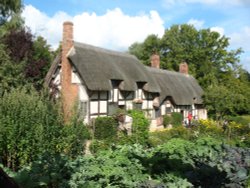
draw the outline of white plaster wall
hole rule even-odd
[[[72,73],[70,74],[72,74],[71,78],[71,82],[74,84],[80,84],[81,82],[80,78],[77,73],[73,70],[71,71]]]
[[[199,109],[198,112],[198,118],[201,119],[207,119],[207,110],[205,109]]]
[[[133,102],[131,101],[126,101],[126,110],[132,110],[133,108]]]
[[[148,109],[148,101],[147,100],[143,100],[142,107],[142,109]]]
[[[166,106],[165,105],[161,105],[161,115],[165,115],[166,113]]]
[[[107,101],[100,101],[100,113],[107,113]]]
[[[118,89],[114,89],[113,93],[114,97],[114,102],[117,102],[118,101],[118,97],[119,97],[118,94],[119,96],[119,92]]]
[[[125,105],[125,101],[120,101],[119,100],[118,105]]]
[[[88,101],[89,99],[87,92],[86,87],[85,87],[82,85],[80,85],[79,88],[79,100],[84,101]]]
[[[91,114],[98,113],[98,101],[90,101],[90,112]]]
[[[88,96],[86,87],[83,85],[79,85],[79,100],[86,103],[86,113],[84,118],[83,116],[84,120],[84,123],[87,123],[85,124],[89,123],[88,114],[89,116],[89,98]]]

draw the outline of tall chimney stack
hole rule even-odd
[[[62,69],[61,78],[61,82],[62,90],[61,88],[63,106],[64,116],[66,122],[69,118],[72,112],[73,107],[76,101],[78,93],[78,87],[76,84],[72,84],[71,78],[72,76],[72,66],[69,61],[67,55],[74,44],[73,39],[73,23],[68,21],[67,21],[63,23],[63,31],[62,48],[61,65]]]
[[[159,70],[160,66],[160,56],[156,53],[154,53],[151,57],[151,67],[158,68]]]
[[[179,72],[184,74],[188,74],[188,64],[186,62],[182,62],[181,64],[180,62],[179,68]]]

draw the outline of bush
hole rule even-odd
[[[94,138],[97,139],[102,140],[106,139],[111,140],[115,138],[117,134],[117,130],[118,124],[116,120],[114,118],[110,117],[99,117],[95,119],[94,128]]]
[[[171,116],[167,115],[164,115],[163,118],[163,124],[165,128],[168,127],[169,124],[171,124],[172,120]]]
[[[182,125],[183,117],[183,115],[182,114],[177,112],[173,112],[170,116],[168,115],[164,115],[163,118],[163,124],[165,128],[170,124],[174,126],[173,127],[179,126]]]
[[[127,113],[133,118],[132,129],[132,138],[133,139],[129,138],[133,143],[147,144],[149,133],[149,121],[145,116],[143,112],[144,111],[136,110],[132,110]]]
[[[168,129],[161,130],[163,131],[159,131],[151,132],[149,135],[149,145],[154,147],[155,146],[166,143],[168,141],[173,138],[181,138],[189,140],[191,140],[197,136],[193,134],[193,131],[182,126],[177,126],[179,127],[172,127],[174,128],[167,130]]]
[[[183,117],[183,115],[182,114],[177,112],[174,112],[171,114],[172,118],[171,124],[174,126],[178,126],[182,125]]]
[[[57,147],[60,143],[59,137],[62,126],[61,125],[61,119],[55,106],[51,105],[49,101],[42,95],[38,93],[32,88],[21,88],[17,89],[14,89],[8,93],[5,93],[0,99],[0,148],[0,161],[6,166],[16,171],[20,166],[25,165],[34,160],[45,151],[54,152],[59,151]]]
[[[51,154],[62,153],[72,156],[78,155],[83,153],[83,148],[84,140],[89,137],[85,126],[79,121],[71,121],[70,124],[64,126],[61,114],[59,110],[60,109],[60,105],[53,103],[44,95],[35,91],[33,88],[20,88],[18,89],[14,89],[8,93],[5,93],[2,98],[0,98],[0,153],[0,160],[4,166],[8,167],[16,171],[21,167],[28,164],[33,161],[34,161],[45,152],[47,152]]]
[[[22,187],[29,188],[37,188],[41,187],[50,188],[56,188],[60,187],[69,188],[68,182],[69,182],[73,169],[71,165],[67,165],[70,164],[70,159],[63,155],[58,154],[52,155],[48,153],[46,153],[41,156],[35,161],[31,163],[31,164],[24,167],[19,171],[16,174],[14,178],[18,184]]]
[[[90,135],[89,131],[86,126],[81,119],[77,119],[79,118],[73,116],[73,117],[62,129],[61,142],[61,146],[63,150],[63,153],[72,158],[74,158],[78,155],[83,155],[84,153],[85,143],[87,139],[90,139]]]
[[[235,117],[232,116],[230,117],[228,117],[229,122],[230,121],[233,121],[237,123],[238,124],[245,125],[246,126],[250,124],[250,116],[233,116]]]

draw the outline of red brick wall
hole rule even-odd
[[[65,121],[67,121],[72,113],[73,108],[76,103],[78,95],[78,85],[76,84],[72,84],[71,81],[72,68],[70,63],[66,55],[70,52],[69,51],[73,46],[73,23],[71,22],[64,22],[63,27],[63,32],[62,51],[62,61],[61,59],[62,65],[62,71],[61,75],[62,85],[62,91],[61,89],[62,95],[62,101],[63,105],[64,117]]]

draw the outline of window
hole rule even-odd
[[[79,117],[84,118],[85,118],[85,117],[87,114],[87,102],[85,101],[80,101],[79,106]]]

